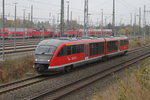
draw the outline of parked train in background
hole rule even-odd
[[[102,59],[106,59],[106,58],[118,55],[122,55],[128,53],[129,43],[128,37],[124,36],[110,36],[108,37],[90,37],[72,38],[65,38],[51,39],[45,40],[40,42],[37,47],[35,53],[34,66],[33,66],[36,71],[40,73],[46,73],[58,71],[67,71],[77,66],[84,64]]]
[[[8,28],[10,29],[5,29],[4,31],[4,35],[3,35],[3,31],[1,28],[0,31],[0,37],[3,37],[4,36],[5,39],[10,39],[15,37],[18,38],[32,38],[47,37],[52,37],[52,36],[54,32],[53,30],[43,30],[45,31],[41,30],[37,30],[29,29],[17,28],[15,33],[14,31],[14,28]]]
[[[60,31],[58,30],[54,30],[46,29],[44,30],[30,29],[17,28],[16,31],[17,32],[14,32],[14,28],[9,28],[4,30],[4,35],[3,34],[2,35],[3,31],[1,28],[0,31],[0,37],[3,37],[3,35],[5,39],[10,39],[15,37],[16,35],[16,38],[34,38],[49,37],[59,37],[60,35]],[[64,35],[68,37],[79,37],[84,35],[84,31],[82,30],[65,30]],[[108,29],[100,30],[92,29],[94,30],[89,30],[88,35],[91,36],[104,34],[105,35],[110,35],[112,34],[112,30]]]

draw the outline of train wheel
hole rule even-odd
[[[108,56],[104,56],[103,58],[102,56],[102,61],[107,61],[108,60]]]
[[[71,67],[69,66],[67,66],[63,69],[65,70],[60,71],[61,74],[64,74],[70,71],[71,69]]]
[[[67,66],[64,68],[64,72],[69,72],[72,68],[72,66]]]
[[[127,53],[127,51],[123,53],[124,57]]]

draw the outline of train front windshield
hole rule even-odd
[[[36,50],[36,54],[42,54],[45,55],[43,54],[53,55],[54,51],[55,51],[56,47],[53,46],[41,45],[39,46],[38,46]]]
[[[40,45],[36,48],[35,55],[35,63],[38,64],[49,64],[50,61],[56,49],[56,47],[48,45]]]

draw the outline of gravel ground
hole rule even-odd
[[[114,58],[106,62],[104,62],[98,63],[98,62],[90,64],[84,65],[86,66],[83,66],[88,68],[84,68],[79,71],[75,71],[64,75],[61,75],[57,78],[52,79],[50,80],[39,83],[33,86],[27,87],[20,90],[14,91],[10,93],[6,94],[0,96],[0,100],[19,100],[28,99],[24,97],[30,97],[34,95],[37,95],[46,90],[53,90],[60,87],[73,82],[77,80],[81,79],[88,76],[88,75],[92,75],[94,73],[101,71],[110,67],[109,65],[113,63],[114,64],[118,64],[116,63],[121,62],[128,59],[129,56],[123,56],[121,57],[116,57],[116,59]],[[111,80],[111,76],[109,80],[109,78],[104,81],[105,80],[100,80],[101,84],[99,84],[100,86],[105,87],[108,85],[105,82],[105,81],[110,80]],[[83,100],[82,97],[79,96],[79,92],[78,95],[74,96],[73,95],[73,99],[67,99],[70,100],[77,100],[80,99],[76,97],[80,97]],[[138,54],[136,53],[134,53],[134,55],[133,53],[131,57],[130,55],[130,58],[135,56],[136,55]],[[90,95],[87,92],[86,96]],[[140,51],[139,53],[141,53]],[[93,93],[92,91],[91,93]],[[76,98],[78,99],[75,99]]]

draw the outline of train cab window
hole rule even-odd
[[[67,46],[63,47],[60,51],[58,55],[59,57],[64,56],[66,56],[66,47]]]
[[[104,52],[104,43],[102,42],[98,43],[91,43],[90,46],[90,56],[94,56],[97,55],[105,53]]]
[[[118,41],[109,41],[108,43],[107,41],[108,47],[106,48],[108,48],[107,52],[110,52],[118,50]]]
[[[121,46],[126,45],[130,44],[129,43],[129,41],[127,40],[121,40],[120,43]]]
[[[37,47],[35,53],[36,54],[46,54],[53,55],[54,51],[55,51],[56,47],[47,45],[41,45]]]

